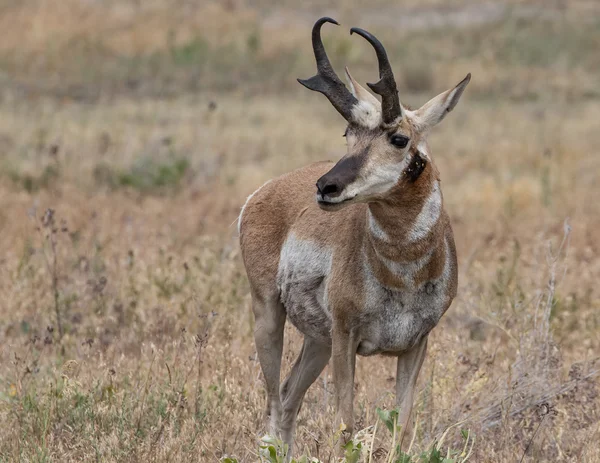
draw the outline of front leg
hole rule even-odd
[[[396,389],[396,404],[399,409],[398,425],[402,426],[401,427],[400,443],[407,434],[409,422],[413,404],[415,387],[418,376],[425,357],[427,345],[428,336],[424,336],[412,349],[402,354],[398,358],[397,366]]]
[[[356,343],[356,337],[353,331],[347,329],[334,322],[332,333],[332,360],[333,378],[335,390],[336,418],[336,425],[343,423],[345,426],[344,438],[347,439],[353,434],[354,423],[353,410],[354,386],[355,364],[357,346]]]

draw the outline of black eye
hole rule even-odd
[[[405,136],[401,135],[393,135],[390,139],[391,144],[392,144],[397,147],[401,148],[405,148],[409,142],[409,138]]]
[[[348,131],[347,127],[343,135],[343,137],[346,137],[348,132]]]

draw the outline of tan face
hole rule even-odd
[[[335,210],[352,203],[374,201],[384,199],[399,182],[413,180],[405,174],[418,152],[419,135],[414,129],[408,117],[404,117],[395,128],[386,128],[381,125],[371,128],[352,123],[348,127],[345,134],[348,148],[347,154],[326,174],[317,181],[317,202],[322,209]]]
[[[430,128],[439,123],[455,106],[470,80],[470,73],[455,87],[440,94],[415,111],[409,111],[402,107],[392,69],[385,48],[377,38],[365,30],[354,27],[349,32],[358,34],[369,42],[376,52],[379,71],[379,82],[368,84],[370,89],[381,97],[381,102],[354,79],[346,67],[345,71],[349,89],[344,85],[334,71],[325,51],[320,34],[321,26],[326,23],[338,24],[335,20],[325,17],[318,20],[313,27],[312,36],[313,49],[317,66],[317,74],[308,79],[298,79],[300,83],[309,89],[324,94],[335,108],[349,123],[346,133],[348,144],[348,153],[326,174],[318,179],[316,199],[321,209],[334,210],[354,202],[367,202],[385,198],[403,181],[415,181],[425,167],[428,156],[421,153],[421,148],[426,146],[426,136]]]
[[[352,116],[346,132],[348,152],[331,170],[317,181],[316,201],[323,210],[336,210],[349,204],[382,200],[401,191],[408,195],[411,190],[396,187],[404,183],[409,184],[415,181],[431,158],[427,148],[427,136],[431,128],[436,125],[453,109],[470,79],[470,74],[454,88],[440,94],[415,111],[410,111],[403,108],[399,117],[392,127],[382,122],[381,105],[377,99],[355,81],[346,70],[351,90],[357,101],[352,110]]]

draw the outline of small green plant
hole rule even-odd
[[[448,447],[444,452],[442,448],[443,443],[451,430],[457,427],[460,423],[450,426],[439,439],[434,441],[427,449],[417,453],[411,452],[416,434],[416,429],[407,452],[401,451],[401,442],[397,442],[402,427],[398,424],[399,410],[384,410],[377,408],[377,414],[379,419],[392,434],[392,445],[387,455],[382,461],[389,463],[466,463],[472,454],[475,438],[469,430],[461,429],[461,436],[464,441],[463,447],[458,449]],[[373,447],[378,423],[359,432],[342,447],[343,457],[337,462],[346,463],[371,462],[373,457]],[[288,460],[288,445],[277,438],[267,435],[262,438],[259,445],[259,455],[261,463],[322,463],[318,459],[305,455],[298,458]],[[238,463],[237,458],[226,456],[221,459],[221,463]],[[338,442],[344,427],[342,426],[333,436],[333,441]]]
[[[345,463],[358,463],[361,455],[362,449],[362,443],[358,441],[358,443],[351,439],[344,447],[345,453],[344,451]]]
[[[33,193],[45,189],[52,187],[60,178],[60,170],[58,166],[54,164],[50,164],[45,166],[39,175],[37,175],[26,173],[22,173],[16,170],[9,170],[8,173],[9,178],[16,184],[20,186],[29,193]]]
[[[286,461],[286,457],[288,453],[288,445],[284,443],[279,439],[267,435],[262,438],[259,447],[259,454],[262,462],[275,463],[283,463]]]
[[[93,173],[96,183],[100,185],[105,185],[112,189],[119,187],[129,187],[145,193],[171,188],[177,188],[181,183],[187,173],[189,172],[190,164],[187,159],[180,157],[170,157],[164,160],[156,160],[150,157],[142,157],[133,164],[129,169],[121,171],[117,170],[106,164],[102,163],[96,166]]]
[[[182,45],[172,45],[170,51],[173,63],[178,66],[187,66],[196,65],[204,61],[210,52],[210,48],[209,45],[205,39],[201,37],[197,37],[192,40]]]
[[[248,36],[246,41],[247,47],[249,52],[255,55],[259,52],[261,45],[261,36],[259,30],[253,30]]]
[[[305,455],[300,457],[299,459],[287,459],[288,451],[288,445],[281,440],[270,435],[266,435],[261,440],[259,446],[259,455],[261,463],[320,463],[320,461],[314,458],[309,457]],[[223,463],[237,463],[238,459],[231,457],[225,457],[220,461]],[[346,461],[354,463],[358,462],[358,459],[346,460]],[[351,442],[346,446],[347,449],[349,444],[352,447]]]
[[[399,412],[396,410],[382,410],[378,408],[377,413],[380,419],[386,426],[392,435],[392,447],[385,461],[396,463],[465,463],[470,458],[475,440],[468,430],[461,430],[461,435],[465,442],[464,446],[461,450],[448,448],[445,454],[442,453],[442,444],[451,429],[457,425],[451,426],[444,432],[439,440],[432,443],[429,448],[417,454],[411,454],[414,439],[413,438],[406,453],[401,450],[401,442],[397,443],[396,440],[401,430],[397,422]]]
[[[144,191],[162,187],[177,186],[183,178],[189,167],[189,160],[182,158],[175,158],[159,162],[149,158],[143,158],[133,166],[130,170],[119,175],[119,183],[124,186],[130,186],[136,189]]]

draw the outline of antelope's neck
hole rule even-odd
[[[445,260],[445,238],[443,228],[443,200],[439,182],[436,178],[417,195],[412,195],[408,198],[398,198],[389,202],[370,203],[367,209],[367,231],[365,235],[364,250],[370,270],[383,286],[392,289],[405,289],[417,286],[423,282],[436,277],[441,269],[439,264]]]

